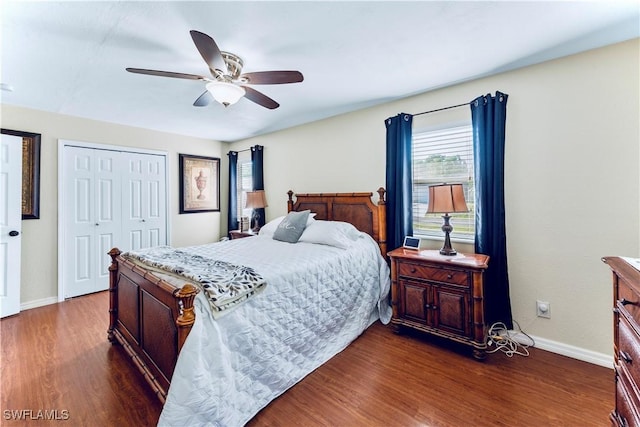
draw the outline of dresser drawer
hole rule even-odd
[[[640,420],[636,409],[637,407],[637,400],[633,398],[636,397],[631,385],[627,374],[619,372],[616,372],[616,384],[615,421],[617,425],[627,427],[633,427],[640,426]]]
[[[620,278],[618,281],[618,299],[617,303],[620,309],[627,312],[631,318],[635,321],[637,325],[640,325],[640,295],[637,294],[634,289],[629,286],[627,282]]]
[[[429,278],[429,280],[434,281],[465,286],[469,286],[469,272],[457,270],[444,267],[417,264],[406,262],[401,262],[399,265],[399,275],[404,277],[415,278],[419,279],[425,277]]]
[[[632,328],[624,317],[620,315],[619,319],[618,330],[618,364],[623,365],[631,378],[640,378],[640,338]]]

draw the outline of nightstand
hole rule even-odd
[[[258,234],[250,230],[245,231],[237,230],[232,230],[229,232],[231,240],[236,239],[248,237],[255,236]]]
[[[479,254],[459,254],[455,256],[440,255],[438,250],[413,250],[400,248],[387,253],[391,260],[391,293],[393,314],[391,322],[399,333],[402,327],[411,328],[463,344],[472,346],[475,359],[484,359],[486,355],[486,330],[483,301],[484,289],[483,271],[488,267],[489,256]]]

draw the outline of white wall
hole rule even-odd
[[[0,127],[41,134],[40,203],[40,219],[22,221],[21,303],[25,305],[37,305],[39,301],[54,301],[57,296],[57,227],[58,139],[72,140],[103,144],[116,145],[167,151],[170,176],[170,211],[171,243],[176,246],[190,245],[216,241],[220,235],[220,212],[179,215],[178,166],[178,153],[220,157],[222,144],[219,142],[141,129],[6,105],[2,105]]]
[[[470,101],[480,95],[501,91],[508,94],[506,145],[506,217],[511,298],[514,318],[526,332],[550,342],[607,355],[612,354],[612,297],[611,274],[600,258],[607,255],[640,256],[640,92],[639,39],[498,75],[456,85],[391,103],[232,144],[233,149],[242,149],[258,143],[265,146],[265,184],[268,200],[267,219],[286,213],[286,192],[290,189],[300,192],[374,191],[385,184],[385,118],[402,112],[415,113]],[[448,118],[441,113],[419,117],[420,125],[460,119],[460,112],[451,112]],[[535,302],[538,298],[551,303],[551,319],[536,318]]]

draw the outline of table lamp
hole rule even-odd
[[[426,214],[435,213],[445,213],[442,217],[445,220],[441,230],[445,233],[445,240],[442,248],[440,254],[448,256],[452,256],[457,254],[456,250],[451,247],[450,232],[454,229],[450,224],[450,217],[449,213],[468,212],[468,208],[464,197],[463,184],[451,184],[443,183],[429,186],[429,202]]]
[[[268,206],[264,190],[257,190],[255,191],[250,191],[246,193],[246,197],[245,208],[249,208],[253,209],[252,220],[254,225],[252,230],[254,233],[258,233],[260,229],[259,222],[260,215],[258,209],[264,208]]]

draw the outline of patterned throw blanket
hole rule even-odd
[[[128,259],[137,260],[157,270],[188,279],[201,288],[205,294],[215,317],[219,316],[225,310],[232,308],[265,288],[266,284],[265,279],[251,268],[222,261],[191,254],[168,246],[161,246],[137,251],[124,252],[121,256]]]

